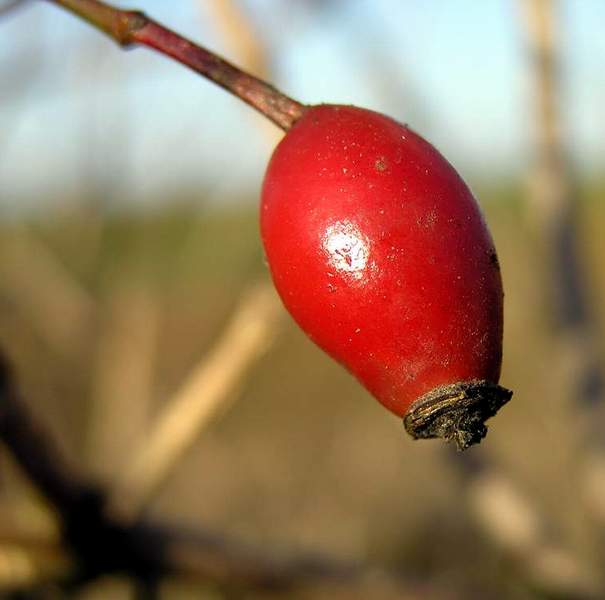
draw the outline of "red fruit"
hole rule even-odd
[[[497,385],[501,363],[503,295],[496,251],[475,199],[455,170],[433,146],[407,127],[379,113],[348,106],[322,105],[309,108],[284,137],[272,156],[263,185],[261,209],[261,232],[274,283],[287,309],[312,340],[354,374],[387,409],[404,418],[407,430],[415,437],[442,437],[455,440],[462,449],[482,438],[486,431],[483,421],[494,414],[512,393]]]

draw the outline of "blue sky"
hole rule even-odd
[[[99,174],[116,190],[144,207],[150,198],[168,197],[175,186],[184,184],[203,191],[204,197],[238,196],[257,189],[277,134],[270,134],[261,117],[208,82],[143,48],[124,53],[89,27],[52,6],[39,2],[0,22],[0,79],[7,87],[0,94],[0,210],[43,207],[80,194],[90,173]],[[518,0],[349,0],[343,9],[325,9],[320,15],[305,11],[302,0],[241,0],[272,58],[273,80],[283,90],[302,101],[351,103],[382,111],[410,124],[435,144],[468,179],[522,172],[527,162],[532,119]],[[560,34],[565,88],[562,103],[569,146],[577,163],[588,171],[602,171],[605,161],[605,3],[601,0],[571,0],[560,4]],[[178,31],[241,63],[217,28],[208,0],[134,0],[121,6],[136,6]]]

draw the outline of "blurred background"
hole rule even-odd
[[[67,456],[112,492],[116,505],[191,529],[205,527],[272,553],[316,553],[369,566],[364,582],[341,589],[296,591],[304,597],[415,598],[604,598],[605,455],[601,439],[605,313],[605,110],[605,4],[600,1],[501,0],[416,3],[393,0],[141,0],[116,6],[135,8],[268,80],[293,97],[307,103],[351,103],[384,112],[408,124],[437,146],[474,190],[495,238],[506,292],[503,384],[516,394],[492,422],[487,440],[463,457],[437,442],[414,442],[405,435],[400,421],[381,408],[351,377],[314,346],[283,312],[270,289],[257,228],[257,204],[264,168],[281,133],[252,110],[207,81],[145,48],[126,53],[87,25],[46,2],[27,2],[0,18],[0,345],[15,367],[27,405],[49,425]],[[9,591],[46,574],[30,567],[18,536],[52,542],[59,535],[53,514],[4,450],[0,455],[0,586]],[[160,598],[272,597],[269,593],[173,580],[161,581]],[[134,592],[128,577],[108,577],[70,593],[76,598],[130,598]]]

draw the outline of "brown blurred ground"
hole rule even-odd
[[[477,590],[478,597],[530,598],[514,568],[482,536],[469,519],[447,449],[437,442],[413,442],[405,436],[400,422],[379,406],[346,372],[313,346],[288,318],[275,343],[244,384],[233,409],[210,425],[150,506],[154,516],[194,528],[203,525],[265,548],[320,551],[340,558],[368,560],[448,590]],[[149,421],[216,339],[247,284],[266,276],[254,210],[207,210],[192,214],[178,211],[143,217],[114,217],[104,221],[97,246],[91,242],[94,222],[78,216],[17,226],[2,225],[0,236],[0,343],[16,366],[29,405],[53,426],[68,454],[107,483],[116,472]],[[516,391],[512,402],[492,421],[487,441],[471,452],[485,455],[512,476],[552,522],[577,556],[591,562],[596,542],[573,483],[580,419],[560,384],[568,366],[557,350],[533,235],[523,213],[518,189],[505,187],[478,190],[499,251],[506,292],[504,384]],[[603,188],[586,188],[580,205],[582,244],[593,303],[601,330],[605,329],[605,256]],[[48,529],[49,517],[3,453],[0,527],[19,525],[26,529]],[[53,315],[45,314],[53,281],[29,280],[30,267],[46,250],[63,268],[92,314],[73,321],[56,306]],[[93,435],[105,395],[117,381],[134,386],[135,391],[121,396],[111,427]],[[185,598],[202,592],[167,583],[167,598]],[[42,322],[55,318],[63,333],[54,339]],[[112,584],[110,593],[89,588],[90,597],[123,597]],[[118,328],[107,351],[107,331]],[[39,323],[31,314],[42,310]],[[71,327],[83,328],[70,336]]]

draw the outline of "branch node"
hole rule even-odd
[[[135,44],[135,34],[146,26],[149,22],[148,17],[141,11],[128,11],[116,12],[113,23],[111,35],[120,46],[126,48]]]

